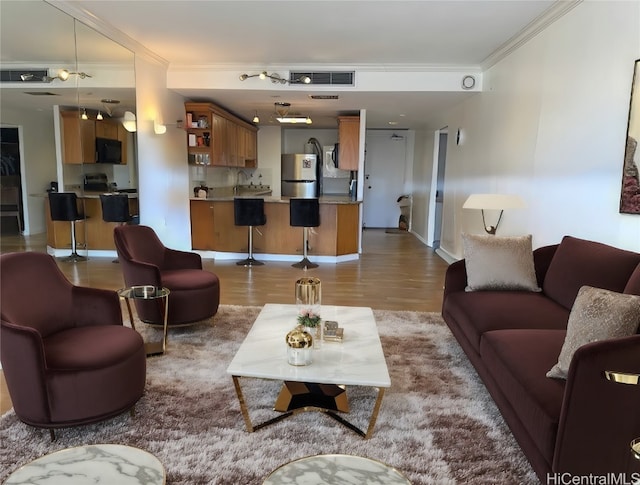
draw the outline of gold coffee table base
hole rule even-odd
[[[321,384],[290,381],[285,381],[281,391],[275,403],[274,410],[280,412],[287,412],[298,409],[312,407],[318,407],[323,409],[348,413],[349,408],[346,391],[346,387],[332,384]]]
[[[274,410],[283,414],[259,424],[254,425],[251,421],[238,376],[232,376],[236,392],[247,431],[253,432],[297,414],[312,411],[321,412],[327,415],[365,439],[370,438],[373,432],[384,394],[385,388],[377,388],[377,396],[367,429],[365,432],[333,411],[349,412],[345,386],[286,381],[275,403]],[[333,409],[324,407],[328,403]]]

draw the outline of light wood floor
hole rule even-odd
[[[437,312],[441,309],[444,279],[447,263],[411,234],[387,233],[383,230],[370,229],[363,232],[363,253],[360,260],[335,264],[322,264],[317,268],[305,271],[291,267],[291,263],[279,262],[268,262],[263,266],[248,268],[238,266],[232,261],[203,261],[204,267],[218,275],[221,283],[221,304],[246,305],[262,305],[266,303],[292,303],[295,280],[302,276],[315,276],[322,280],[322,304],[364,306],[379,309]],[[112,262],[112,258],[91,258],[88,262],[76,263],[59,262],[60,267],[70,281],[76,285],[112,289],[124,287],[122,275],[119,265]],[[25,237],[18,235],[9,235],[0,237],[0,252],[29,251],[46,252],[46,240],[44,235]],[[11,405],[3,376],[0,372],[0,413],[4,413]]]

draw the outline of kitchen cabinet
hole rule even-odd
[[[205,200],[190,200],[191,228],[192,248],[199,250],[215,250],[214,219],[214,202]]]
[[[121,157],[121,164],[126,164],[128,161],[128,143],[129,133],[121,123],[104,120],[95,120],[95,137],[116,140],[120,141],[122,150]]]
[[[95,123],[96,127],[95,132],[96,137],[109,139],[116,140],[118,139],[118,127],[115,123],[104,121],[97,120]]]
[[[340,116],[338,119],[338,128],[339,154],[338,164],[340,169],[345,170],[357,171],[359,168],[359,149],[360,127],[360,120],[359,116]]]
[[[191,221],[192,249],[197,250],[205,250],[243,254],[248,252],[248,228],[244,226],[236,226],[234,222],[234,204],[232,200],[203,200],[191,199]],[[335,256],[358,253],[359,217],[359,207],[357,203],[338,204],[320,202],[320,215],[321,225],[309,232],[309,254]],[[253,231],[253,249],[255,254],[272,254],[303,255],[302,228],[289,226],[289,203],[285,200],[270,201],[266,200],[265,205],[266,224]]]
[[[211,103],[197,103],[187,102],[185,106],[187,117],[186,125],[188,153],[188,163],[198,165],[253,167],[257,167],[257,148],[251,148],[246,140],[250,138],[255,144],[257,127]],[[250,132],[250,136],[245,134]]]
[[[63,163],[70,164],[95,163],[95,141],[96,133],[94,120],[82,120],[80,111],[61,111],[62,151]]]

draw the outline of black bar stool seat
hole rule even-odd
[[[255,226],[261,226],[266,224],[266,216],[264,212],[264,199],[260,198],[244,198],[236,197],[234,200],[234,221],[236,226],[248,226],[248,257],[235,264],[249,267],[254,266],[263,265],[264,263],[253,258],[253,230]]]
[[[132,223],[134,215],[130,214],[129,201],[127,194],[109,193],[100,194],[100,198],[102,211],[102,218],[104,222],[115,223],[119,225],[129,224]],[[119,263],[118,259],[114,259],[112,263]]]
[[[318,267],[318,264],[311,262],[308,258],[308,228],[313,227],[317,227],[320,225],[319,206],[319,200],[316,198],[290,198],[290,226],[299,227],[303,227],[303,259],[299,262],[292,265],[294,267],[305,269]]]
[[[66,221],[71,223],[71,239],[72,253],[68,256],[63,260],[75,262],[88,260],[88,258],[77,253],[76,226],[76,222],[84,220],[85,216],[78,209],[77,195],[73,192],[49,192],[48,196],[50,208],[50,213],[52,221]]]

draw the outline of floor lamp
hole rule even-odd
[[[482,213],[483,227],[488,234],[495,235],[501,220],[504,209],[518,209],[525,208],[526,205],[521,197],[517,195],[501,194],[471,194],[467,199],[463,205],[463,209],[480,209]],[[485,210],[499,211],[498,219],[495,225],[487,225],[485,217]]]

